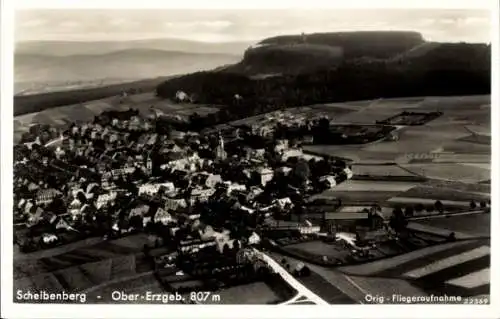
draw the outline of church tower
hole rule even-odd
[[[217,145],[216,152],[216,158],[220,160],[224,160],[227,158],[227,154],[224,147],[224,141],[222,136],[219,131],[218,147]]]

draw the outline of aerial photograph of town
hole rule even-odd
[[[491,62],[490,11],[466,9],[324,9],[208,10],[28,9],[15,12],[13,190],[13,251],[13,303],[251,305],[444,304],[490,305]]]

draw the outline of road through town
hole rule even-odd
[[[303,285],[297,280],[285,269],[277,262],[272,258],[266,254],[262,252],[257,251],[264,262],[268,265],[286,281],[291,286],[296,290],[297,290],[299,295],[307,297],[311,302],[312,300],[315,304],[322,305],[328,305],[328,303]],[[298,299],[296,295],[293,299]],[[283,303],[287,304],[288,302]]]

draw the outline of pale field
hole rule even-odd
[[[447,281],[448,282],[445,283],[468,288],[474,288],[479,286],[484,285],[490,284],[490,268],[484,268],[484,269],[474,272],[464,276]]]
[[[366,208],[370,209],[369,208],[371,207],[368,205],[364,205],[366,206],[344,206],[339,209],[338,212],[343,213],[356,213],[361,211]]]
[[[491,98],[489,95],[476,95],[474,96],[457,96],[435,97],[426,97],[424,100],[426,106],[440,105],[440,107],[461,108],[468,108],[475,107],[478,105],[490,104]]]
[[[397,114],[398,112],[391,109],[380,109],[376,107],[368,107],[359,111],[346,114],[338,117],[334,119],[334,122],[339,123],[345,123],[368,124],[375,124],[375,121],[381,120],[385,120],[387,118]]]
[[[424,176],[429,178],[462,182],[467,183],[477,183],[491,178],[491,174],[490,170],[472,166],[466,166],[459,164],[439,164],[430,163],[426,164],[401,164],[402,167],[418,175]]]
[[[475,167],[487,170],[490,170],[491,168],[491,164],[489,163],[459,163],[462,165]]]
[[[355,192],[362,191],[371,191],[394,192],[403,192],[408,190],[418,185],[418,183],[406,182],[369,181],[353,180],[349,180],[343,183],[342,183],[334,188],[335,191],[351,191]]]
[[[490,248],[487,246],[480,246],[480,247],[455,255],[442,259],[426,265],[426,266],[415,269],[412,270],[403,274],[403,276],[414,278],[419,278],[462,263],[478,258],[489,255],[490,253]]]
[[[491,166],[490,162],[491,162],[491,154],[477,154],[457,153],[453,154],[445,153],[440,153],[434,160],[433,158],[433,163],[448,162],[453,162],[458,164],[481,168],[489,170]]]
[[[476,192],[466,191],[449,187],[435,187],[427,186],[424,184],[411,189],[399,195],[399,196],[409,198],[422,198],[440,200],[464,201],[467,202],[472,199],[477,200],[486,200],[490,199],[490,192]]]
[[[475,237],[477,237],[476,236],[463,232],[441,228],[442,227],[436,227],[428,225],[423,223],[415,222],[409,222],[407,226],[407,228],[414,231],[421,232],[443,237],[449,236],[451,232],[454,232],[457,239],[471,239]]]
[[[21,263],[28,260],[35,260],[43,258],[48,258],[53,256],[60,255],[67,253],[80,248],[93,245],[103,241],[102,237],[93,237],[65,245],[56,247],[51,249],[42,250],[26,254],[19,252],[14,254],[14,261]]]
[[[491,192],[491,185],[485,184],[476,184],[478,183],[472,184],[464,183],[456,181],[434,180],[430,180],[422,184],[424,186],[440,188],[449,188],[454,189],[458,191],[464,192],[468,192],[479,195],[483,195],[490,196]]]
[[[467,125],[466,128],[471,132],[475,134],[482,135],[491,136],[491,124],[492,123],[488,122],[481,125]]]
[[[344,271],[351,274],[362,275],[368,275],[378,273],[385,270],[394,268],[400,265],[413,260],[423,258],[434,253],[448,250],[454,247],[459,247],[465,244],[472,242],[473,240],[469,241],[459,241],[450,243],[446,243],[421,249],[401,255],[373,262],[360,265],[341,267],[340,270]]]
[[[420,204],[427,205],[433,205],[436,201],[436,199],[423,198],[413,197],[402,197],[406,194],[399,194],[403,196],[399,197],[399,196],[391,198],[386,202],[402,204],[402,205],[413,204],[411,205],[422,203]],[[440,200],[444,206],[462,207],[467,208],[469,207],[470,202],[468,201],[457,201],[442,199],[440,199]]]
[[[353,171],[354,175],[360,175],[381,176],[413,176],[415,175],[395,165],[353,165]]]
[[[361,110],[362,108],[367,107],[370,103],[371,105],[371,101],[367,101],[365,105],[361,105],[363,104],[362,102],[358,103],[354,102],[338,103],[327,103],[320,105],[327,108],[331,107],[332,108],[340,108],[355,111]]]
[[[329,156],[335,156],[345,158],[350,160],[354,163],[370,164],[374,164],[393,163],[397,157],[401,155],[395,152],[367,151],[364,149],[368,146],[364,145],[353,145],[349,146],[335,145],[307,145],[303,147],[304,150],[326,155]]]
[[[455,155],[464,158],[461,162],[477,161],[473,154],[479,154],[484,155],[489,153],[491,149],[490,145],[469,142],[458,139],[470,137],[471,129],[485,134],[490,131],[490,110],[482,106],[489,101],[489,96],[480,96],[476,97],[456,97],[430,98],[422,102],[406,102],[402,100],[391,100],[373,101],[369,107],[365,106],[358,112],[354,112],[335,118],[335,122],[342,123],[347,122],[365,124],[372,124],[376,120],[381,120],[397,114],[404,110],[425,112],[439,110],[445,113],[442,116],[421,126],[412,126],[404,127],[398,130],[399,140],[391,142],[383,141],[362,145],[319,145],[307,146],[309,150],[335,156],[350,158],[353,162],[372,163],[382,163],[400,160],[409,153],[424,153],[440,151],[468,153],[470,155]],[[485,161],[482,157],[479,161]]]
[[[424,140],[420,137],[416,136],[406,137],[397,141],[376,143],[366,146],[363,151],[367,151],[375,153],[384,153],[392,154],[393,158],[400,157],[398,156],[405,155],[415,153],[429,153],[441,147],[442,145],[442,141],[436,140]]]
[[[115,84],[124,83],[135,81],[134,79],[97,79],[93,81],[74,81],[46,83],[41,83],[37,82],[33,83],[27,82],[18,82],[14,83],[14,94],[19,95],[30,95],[51,92],[65,91],[79,89],[83,89],[94,88],[102,86]]]
[[[116,96],[103,99],[76,104],[52,108],[40,112],[23,115],[14,118],[18,123],[16,128],[26,127],[32,123],[36,123],[56,125],[64,125],[65,122],[82,121],[91,121],[95,116],[100,114],[105,111],[114,110],[123,111],[132,108],[137,109],[143,114],[150,114],[150,108],[152,107],[166,114],[172,115],[180,115],[186,117],[195,112],[204,115],[216,112],[218,108],[214,106],[186,104],[177,104],[170,101],[158,98],[152,93],[144,93],[142,94],[132,95],[125,98],[120,98]]]
[[[364,204],[369,205],[376,203],[382,204],[389,199],[396,196],[401,192],[387,191],[350,191],[346,190],[342,191],[336,191],[334,187],[334,189],[326,191],[320,194],[314,196],[313,198],[328,198],[326,199],[336,198],[341,199],[344,205],[360,205]]]
[[[349,276],[350,280],[351,280],[367,295],[377,296],[382,296],[386,297],[386,303],[391,303],[392,299],[392,295],[399,295],[407,297],[418,296],[428,296],[428,293],[425,292],[407,281],[401,279],[389,278],[363,277]]]
[[[433,227],[442,229],[448,231],[453,231],[465,233],[471,236],[491,236],[491,214],[480,213],[482,214],[474,214],[453,216],[448,218],[438,218],[418,221],[419,224],[428,227]]]
[[[473,154],[487,155],[490,156],[491,154],[491,145],[487,144],[473,143],[464,141],[460,141],[448,141],[443,144],[444,152],[468,153],[472,155]]]

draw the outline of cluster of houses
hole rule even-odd
[[[36,146],[48,153],[40,159],[23,156],[18,160],[28,166],[35,162],[48,172],[38,178],[42,181],[30,180],[29,176],[17,177],[15,215],[19,224],[23,224],[27,227],[42,227],[43,241],[56,242],[58,234],[63,231],[79,231],[83,227],[123,234],[152,225],[162,225],[168,228],[170,236],[179,238],[178,244],[182,253],[193,253],[204,247],[214,246],[222,252],[227,245],[230,249],[237,243],[258,243],[260,238],[256,231],[252,230],[235,238],[234,233],[223,227],[216,230],[209,225],[199,226],[204,222],[202,212],[198,211],[200,204],[225,201],[233,203],[230,209],[244,215],[272,218],[275,211],[291,211],[294,206],[294,199],[285,192],[277,192],[275,184],[278,177],[298,175],[298,162],[313,165],[303,178],[305,187],[288,185],[295,195],[303,196],[312,182],[330,188],[353,176],[349,166],[335,167],[324,158],[306,153],[298,146],[292,145],[286,140],[277,140],[272,149],[250,148],[245,156],[238,156],[226,144],[226,139],[220,134],[205,136],[190,132],[177,132],[167,135],[156,133],[154,124],[132,112],[127,115],[119,113],[106,114],[93,122],[71,126],[61,137],[59,145],[49,147]],[[299,225],[300,233],[307,234],[320,232],[319,226]],[[327,171],[314,169],[315,162],[326,162]],[[53,181],[48,177],[52,171],[60,172],[61,178]],[[236,142],[244,144],[245,140],[236,133]],[[261,125],[259,130],[249,133],[264,136]],[[273,164],[268,162],[269,157],[273,158]],[[285,115],[280,120],[287,120]],[[325,172],[318,175],[316,171]]]

